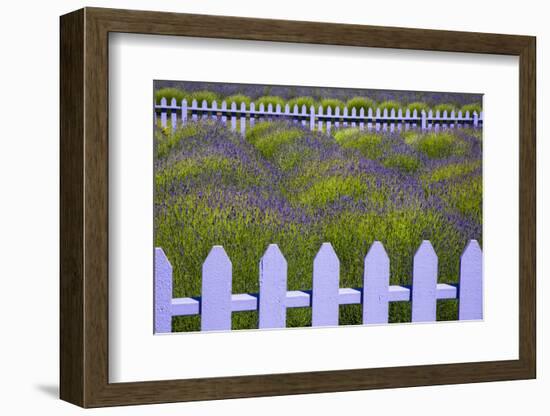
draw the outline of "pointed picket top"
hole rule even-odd
[[[197,108],[198,106],[197,100],[195,99],[193,99],[191,105],[193,108]]]
[[[167,104],[167,99],[164,97],[162,97],[160,101],[160,105],[162,106],[166,106]]]
[[[412,305],[412,322],[427,321],[436,321],[436,296],[438,265],[438,259],[432,245],[429,240],[424,240],[416,252],[413,261]]]
[[[454,119],[455,117],[455,110],[453,109],[450,114],[450,117]]]
[[[232,273],[232,264],[227,254],[222,246],[217,245],[212,248],[202,266],[202,282],[201,309],[201,330],[227,330],[231,329],[231,311]]]
[[[468,119],[470,118],[470,114],[469,109],[467,112],[466,110],[465,118]]]
[[[221,109],[224,110],[228,109],[227,108],[227,103],[224,99],[224,101],[222,101],[221,105]]]
[[[281,107],[280,103],[277,103],[275,109],[276,113],[281,113]]]
[[[303,114],[307,114],[307,108],[305,104],[303,104],[301,109],[301,113]]]
[[[186,107],[188,103],[187,99],[184,98],[182,101],[182,106],[185,106]]]
[[[269,113],[273,112],[273,105],[272,103],[268,103],[267,110]]]
[[[460,264],[460,270],[459,291],[458,295],[459,301],[459,307],[458,316],[459,320],[475,320],[483,318],[483,293],[482,289],[483,283],[483,257],[481,248],[476,240],[470,240],[465,249],[461,257]]]
[[[251,112],[255,111],[255,104],[256,103],[252,102],[250,104],[250,111],[253,111]]]
[[[177,102],[176,98],[172,98],[171,101],[171,107],[175,107],[177,106]]]
[[[369,107],[368,112],[368,117],[371,118],[373,117],[373,109]]]
[[[352,117],[356,117],[357,115],[357,108],[355,107],[354,106],[351,110],[351,115]],[[364,108],[359,109],[364,111]]]
[[[297,114],[299,113],[299,109],[297,104],[295,104],[292,109],[293,114]]]
[[[260,112],[264,112],[265,111],[265,107],[264,103],[260,103],[259,106],[259,110]]]
[[[242,102],[240,108],[241,112],[245,112],[246,110],[246,103],[244,102]]]
[[[331,114],[332,116],[332,110],[330,106],[328,106],[326,110],[326,115],[330,116]]]
[[[213,100],[211,106],[211,107],[213,110],[217,110],[217,104],[216,100]]]
[[[401,108],[399,108],[398,111],[398,118],[401,118],[399,119],[403,118],[403,112]]]
[[[380,108],[377,108],[376,111],[376,118],[380,118],[381,116],[381,112]]]
[[[406,111],[405,116],[406,118],[410,118],[411,117],[411,113],[410,109],[407,108]],[[413,117],[416,118],[417,116],[416,109],[414,109],[413,113]]]
[[[171,325],[172,315],[171,305],[172,299],[172,267],[162,248],[156,247],[154,254],[154,261],[155,265],[154,272],[154,295],[155,299],[154,318],[154,333],[168,333],[172,331]]]
[[[392,108],[390,112],[390,116],[391,118],[395,118],[395,108]]]
[[[376,240],[371,246],[364,260],[363,293],[363,324],[371,324],[388,323],[389,309],[388,305],[389,295],[388,289],[389,285],[390,269],[390,263],[389,258],[381,242]]]
[[[458,113],[458,118],[460,119],[464,118],[461,116],[463,115],[462,110],[459,110]]]
[[[287,104],[285,104],[285,114],[290,114],[290,106],[287,102]]]
[[[315,115],[315,107],[316,106],[312,105],[310,107],[310,113],[311,115]]]
[[[208,104],[206,100],[203,100],[202,103],[202,107],[203,109],[207,109],[208,108]]]
[[[286,325],[286,300],[287,278],[287,263],[277,244],[270,244],[260,261],[260,275],[259,314],[259,328],[284,328]]]
[[[365,116],[365,108],[363,107],[361,107],[359,112],[359,116],[362,118],[366,117]]]
[[[232,102],[231,105],[231,111],[235,111],[237,110],[237,106],[236,102]]]
[[[340,114],[340,108],[341,107],[337,106],[336,105],[335,110],[334,112],[335,116],[339,116]]]
[[[320,249],[314,258],[313,269],[312,311],[312,326],[317,326],[338,325],[339,313],[339,302],[338,298],[339,292],[339,285],[340,263],[335,251],[330,243],[323,243]]]
[[[447,110],[444,110],[443,113],[443,118],[447,118],[447,114],[448,114]]]
[[[383,113],[383,117],[386,118],[388,117],[388,109],[386,108],[384,108]]]
[[[346,117],[348,116],[348,107],[344,107],[343,112],[343,116]],[[352,109],[355,110],[355,107]]]

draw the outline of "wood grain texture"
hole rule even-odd
[[[534,378],[536,373],[535,294],[535,200],[535,37],[349,25],[139,11],[87,8],[61,17],[61,176],[60,309],[61,331],[61,399],[85,407],[91,407],[341,391]],[[305,43],[513,55],[520,56],[520,267],[519,271],[520,299],[520,356],[518,360],[284,374],[126,383],[108,383],[108,36],[108,32],[118,32]]]

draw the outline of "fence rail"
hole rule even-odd
[[[185,99],[179,105],[174,97],[168,105],[166,98],[162,98],[159,105],[154,105],[155,123],[159,122],[160,115],[160,125],[165,129],[170,123],[171,129],[176,129],[178,125],[185,125],[190,120],[208,119],[219,120],[225,124],[229,123],[231,130],[239,130],[243,135],[246,131],[247,126],[252,127],[257,123],[265,120],[288,119],[310,129],[330,132],[334,128],[356,127],[362,130],[390,131],[415,129],[430,130],[469,127],[478,128],[483,126],[483,111],[479,114],[459,111],[443,112],[438,111],[420,112],[400,109],[397,111],[377,108],[369,110],[344,107],[341,111],[339,107],[333,109],[329,107],[324,111],[321,105],[317,109],[313,106],[308,108],[304,105],[300,108],[296,105],[292,108],[287,104],[283,109],[279,104],[275,106],[260,104],[257,109],[253,102],[248,106],[244,103],[238,104],[234,102],[230,103],[223,101],[219,107],[215,100],[210,105],[204,100],[200,106],[194,99],[189,107]]]
[[[460,259],[459,284],[438,284],[437,256],[430,242],[425,240],[416,252],[413,262],[412,286],[389,285],[390,261],[381,242],[374,242],[364,260],[363,288],[339,288],[340,261],[331,244],[324,242],[314,260],[312,290],[287,291],[287,262],[276,244],[270,244],[259,263],[259,277],[260,289],[258,294],[232,294],[232,264],[222,246],[214,246],[202,266],[202,295],[198,297],[172,298],[172,267],[162,248],[155,248],[155,314],[154,319],[155,333],[170,333],[172,316],[201,315],[201,331],[230,330],[232,312],[257,310],[259,314],[259,328],[285,328],[287,308],[312,307],[312,326],[338,326],[339,305],[363,304],[362,318],[363,324],[379,324],[388,322],[389,302],[412,302],[412,322],[430,322],[436,320],[436,305],[438,299],[458,299],[458,320],[482,320],[482,251],[476,239],[469,242]]]

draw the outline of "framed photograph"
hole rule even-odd
[[[91,8],[85,8],[61,17],[61,211],[60,398],[83,407],[92,407],[524,379],[536,377],[535,288],[535,37]]]

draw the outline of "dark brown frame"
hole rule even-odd
[[[535,154],[536,95],[535,85],[536,37],[337,24],[91,8],[85,8],[63,16],[60,20],[61,36],[61,93],[60,251],[60,395],[63,400],[85,407],[90,407],[327,392],[536,378],[536,278],[535,274],[536,252],[536,199]],[[281,374],[126,383],[109,383],[108,376],[108,60],[108,36],[109,32],[116,32],[357,46],[511,55],[519,56],[520,74],[520,139],[518,148],[520,157],[520,195],[519,340],[519,359],[515,360]]]

